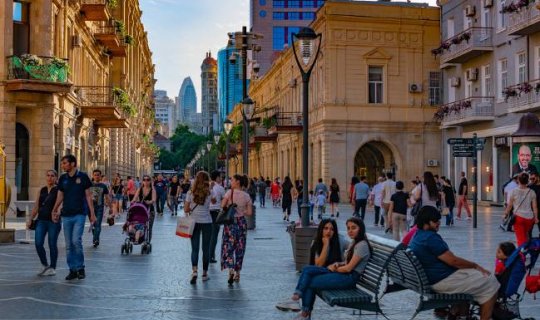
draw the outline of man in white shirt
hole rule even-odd
[[[388,225],[389,221],[387,216],[390,205],[391,200],[391,196],[395,193],[396,193],[396,184],[394,180],[393,179],[393,175],[391,172],[387,172],[389,173],[386,173],[387,180],[385,181],[383,185],[382,200],[382,207],[384,210],[383,214]]]
[[[385,180],[383,176],[378,177],[378,182],[372,189],[371,196],[371,200],[374,206],[375,212],[375,216],[374,225],[375,227],[379,223],[381,227],[384,226],[384,217],[381,213],[382,200],[383,188]]]
[[[217,245],[217,241],[220,229],[220,225],[215,223],[215,221],[221,209],[221,203],[223,198],[225,194],[225,190],[222,184],[221,175],[219,171],[212,171],[211,174],[211,179],[212,181],[210,185],[212,198],[215,199],[215,203],[211,202],[209,207],[212,218],[213,223],[212,227],[212,231],[210,245],[210,263],[216,263],[217,261],[215,258],[215,250]]]
[[[504,191],[505,207],[506,207],[510,200],[510,196],[513,190],[519,187],[517,180],[519,174],[514,174],[511,181],[507,183],[504,187]],[[513,213],[513,208],[510,212],[508,221],[510,222],[505,225],[501,224],[500,228],[507,231],[512,232],[513,225],[511,217],[512,217]]]

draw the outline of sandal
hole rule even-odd
[[[197,279],[198,275],[196,271],[194,271],[191,276],[190,284],[195,284]]]
[[[208,281],[209,279],[208,273],[207,275],[205,272],[202,276],[202,281],[205,282],[203,281]]]
[[[239,272],[235,272],[234,276],[234,280],[233,278],[234,282],[235,282],[239,283],[240,279],[240,274]]]

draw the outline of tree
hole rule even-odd
[[[170,138],[171,142],[171,151],[161,150],[159,158],[163,170],[173,170],[176,168],[184,168],[195,155],[200,148],[206,143],[207,137],[191,132],[188,126],[180,125],[176,129],[172,137]]]

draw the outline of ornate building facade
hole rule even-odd
[[[146,34],[141,21],[141,12],[137,0],[114,1],[100,0],[40,0],[30,1],[8,0],[1,3],[4,15],[0,16],[0,32],[5,36],[0,46],[3,57],[0,61],[0,141],[5,144],[8,156],[7,175],[16,189],[17,200],[33,199],[48,169],[59,169],[59,159],[66,154],[76,155],[80,170],[89,171],[99,167],[105,174],[138,175],[152,171],[155,148],[151,142],[154,120],[153,102],[154,68]]]
[[[201,105],[202,129],[202,134],[209,134],[218,129],[218,112],[217,89],[217,61],[212,57],[210,52],[208,52],[201,66],[201,84],[202,96],[201,94],[202,101]]]
[[[441,139],[439,127],[432,119],[440,98],[440,74],[438,61],[430,53],[432,46],[439,44],[439,8],[414,3],[327,1],[319,11],[311,27],[322,36],[321,52],[311,76],[309,87],[309,164],[310,188],[319,177],[328,183],[335,177],[344,190],[353,175],[366,175],[370,183],[374,183],[377,175],[387,172],[394,172],[398,178],[406,181],[428,169],[438,173],[441,156]],[[255,126],[250,145],[250,176],[284,177],[288,175],[294,180],[302,177],[302,81],[292,50],[288,48],[275,62],[263,77],[251,83],[249,93],[256,105]],[[230,117],[236,124],[241,122],[240,106],[238,104]],[[241,169],[241,159],[238,167],[231,170]]]

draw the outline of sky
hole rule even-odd
[[[249,28],[249,0],[139,0],[141,9],[143,12],[142,19],[149,38],[150,48],[153,53],[153,60],[156,65],[156,75],[157,82],[154,89],[166,90],[171,99],[177,96],[184,77],[191,76],[196,89],[198,102],[197,109],[201,111],[201,90],[200,67],[205,57],[206,52],[210,51],[217,61],[217,52],[226,45],[228,39],[227,32],[241,31],[243,24]],[[427,2],[434,6],[436,5],[436,0],[414,0],[411,2]]]

